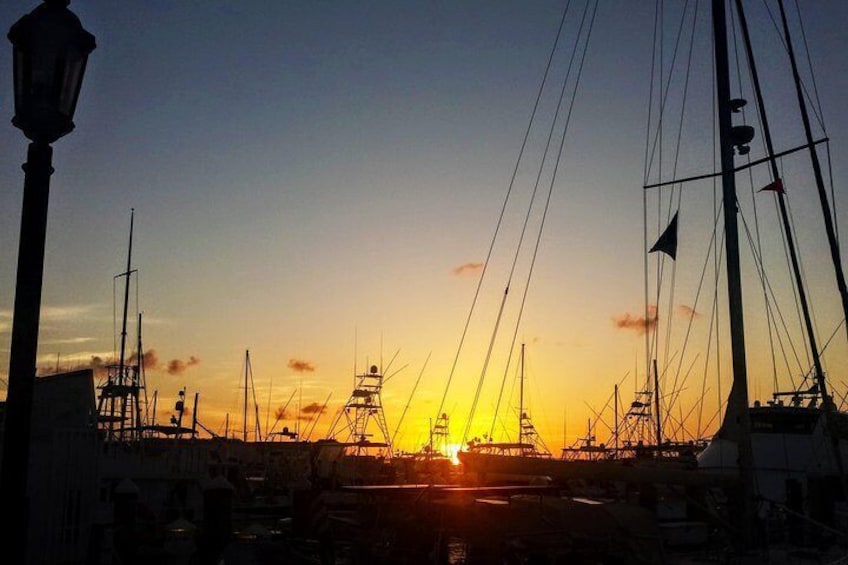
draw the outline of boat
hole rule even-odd
[[[657,457],[663,448],[660,431],[652,450],[656,457],[617,460],[609,446],[594,445],[591,430],[586,443],[572,452],[586,455],[565,460],[539,460],[475,453],[472,449],[459,455],[465,467],[480,473],[507,473],[549,477],[561,483],[584,480],[607,481],[657,486],[696,487],[712,496],[708,519],[724,524],[732,546],[740,554],[757,550],[773,550],[778,544],[824,547],[846,539],[848,528],[847,487],[848,415],[838,409],[821,365],[821,354],[797,257],[797,248],[788,219],[778,157],[801,151],[809,152],[820,199],[842,306],[848,317],[848,300],[828,198],[823,182],[816,146],[825,140],[814,140],[783,1],[778,0],[782,39],[791,65],[806,142],[798,147],[776,150],[771,137],[742,1],[712,0],[712,13],[721,172],[646,184],[644,190],[714,177],[721,178],[722,209],[735,212],[723,214],[733,381],[718,433],[703,446],[685,450],[690,464],[683,467],[664,464],[678,459]],[[803,385],[792,390],[775,392],[770,402],[749,402],[737,215],[736,174],[760,165],[770,167],[772,182],[763,189],[773,193],[784,222],[783,229],[813,367]],[[731,94],[726,5],[734,5],[733,24],[740,29],[754,93],[754,102],[760,114],[761,133],[736,118],[748,101]],[[766,157],[741,162],[756,132],[764,136]],[[676,249],[676,215],[673,222]]]

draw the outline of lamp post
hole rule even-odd
[[[82,28],[79,20],[67,7],[69,0],[46,0],[11,27],[8,37],[13,45],[14,101],[15,113],[12,123],[30,139],[25,170],[24,193],[18,259],[3,446],[2,470],[0,474],[0,501],[8,518],[6,527],[0,529],[5,543],[1,544],[10,563],[26,563],[28,512],[27,486],[32,407],[36,362],[50,176],[53,172],[51,143],[73,130],[73,117],[88,56],[95,47],[95,37]]]

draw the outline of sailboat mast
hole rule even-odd
[[[243,441],[247,442],[248,418],[248,373],[250,360],[249,359],[249,350],[246,350],[245,357],[244,391],[243,421]]]
[[[783,225],[792,268],[810,348],[813,359],[815,374],[815,379],[823,399],[827,403],[828,396],[816,338],[810,313],[806,291],[800,268],[795,244],[783,192],[779,190],[776,193],[779,211]],[[765,110],[764,102],[755,60],[753,54],[747,22],[741,0],[736,0],[736,7],[742,33],[761,123],[762,131],[768,154],[772,175],[775,181],[780,178],[769,124]]]
[[[828,198],[825,190],[823,177],[820,163],[813,139],[809,116],[805,100],[783,2],[779,0],[778,5],[780,11],[786,47],[790,60],[802,122],[810,154],[813,171],[821,206],[832,260],[834,268],[843,309],[843,314],[848,320],[848,289],[841,263],[838,241]],[[826,404],[832,402],[822,388],[821,393]]]
[[[137,341],[136,377],[138,387],[135,394],[135,413],[136,417],[135,430],[136,435],[140,438],[142,435],[142,427],[141,408],[139,400],[139,389],[145,389],[145,411],[147,407],[146,389],[144,380],[143,369],[142,334],[142,314],[138,313]]]
[[[521,345],[520,372],[520,397],[518,439],[519,446],[521,446],[523,442],[523,422],[524,412],[523,408],[524,402],[524,374],[525,352],[525,345],[523,342]]]
[[[126,277],[125,284],[123,306],[121,341],[119,364],[119,377],[123,378],[125,363],[125,352],[127,332],[127,314],[129,298],[129,291],[131,271],[132,243],[133,239],[134,217],[134,209],[131,209],[131,219],[127,260],[127,266],[124,275]]]
[[[660,400],[660,394],[658,374],[657,363],[656,359],[653,359],[654,389],[655,413],[656,450],[657,457],[659,457],[661,452],[662,434],[662,426],[660,408],[661,407]]]
[[[619,418],[618,414],[619,402],[619,387],[617,383],[614,386],[614,445],[616,457],[618,456],[619,440]]]
[[[127,331],[127,319],[131,270],[132,245],[134,221],[134,209],[131,209],[131,219],[126,270],[124,274],[126,278],[125,283],[122,320],[121,342],[118,372],[118,387],[125,385],[125,354]],[[120,439],[124,440],[125,423],[128,397],[122,391],[121,399]]]
[[[748,410],[748,394],[740,263],[738,243],[737,206],[734,166],[734,147],[732,139],[731,101],[727,40],[725,0],[712,0],[717,99],[723,197],[723,212],[725,233],[728,294],[733,376],[733,381],[723,422],[718,435],[736,443],[742,483],[740,525],[741,540],[745,546],[750,546],[752,539],[751,522],[748,518],[752,516],[753,502],[752,451],[750,433],[750,416]]]

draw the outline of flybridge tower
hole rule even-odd
[[[134,215],[133,209],[131,217],[126,271],[116,277],[125,277],[121,339],[119,363],[107,366],[106,382],[98,386],[100,393],[98,404],[98,426],[105,436],[106,441],[129,441],[141,438],[144,423],[142,415],[142,398],[146,399],[141,333],[141,314],[138,318],[138,348],[135,364],[131,365],[126,360],[127,314],[129,299],[130,276],[136,271],[131,268]]]
[[[384,378],[376,365],[371,365],[369,372],[355,377],[355,387],[341,414],[335,421],[328,434],[329,438],[339,438],[344,441],[349,452],[354,455],[369,455],[379,451],[391,457],[391,445],[389,432],[382,405],[381,394]]]

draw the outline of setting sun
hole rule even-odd
[[[453,465],[457,466],[461,463],[458,457],[458,454],[461,449],[461,445],[457,443],[451,443],[447,445],[447,455]]]

